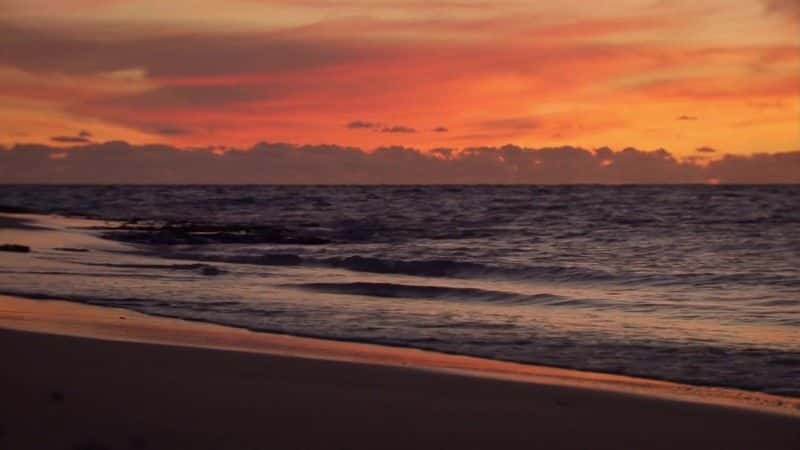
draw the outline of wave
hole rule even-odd
[[[397,298],[418,298],[444,300],[450,299],[459,300],[471,300],[487,302],[499,302],[507,304],[524,304],[558,302],[564,302],[564,298],[556,295],[548,294],[540,294],[530,295],[500,291],[488,290],[473,288],[467,288],[389,283],[353,282],[349,283],[322,283],[288,284],[283,286],[319,292],[341,294],[360,295],[374,297]]]
[[[626,285],[641,285],[662,287],[687,286],[698,289],[737,286],[776,286],[795,289],[800,288],[800,278],[787,274],[753,273],[678,272],[670,273],[647,273],[631,271],[609,271],[592,268],[564,265],[500,265],[450,259],[397,259],[366,256],[347,256],[323,258],[297,255],[293,253],[215,254],[192,253],[171,253],[170,258],[198,260],[215,262],[269,266],[302,266],[344,269],[355,272],[440,278],[475,279],[491,279],[517,281],[532,281],[570,283],[608,283]]]
[[[200,263],[184,264],[129,264],[101,263],[81,262],[83,265],[95,267],[121,268],[138,269],[162,269],[178,271],[185,271],[196,272],[208,276],[212,276],[224,274],[226,271],[218,267],[207,264]]]
[[[295,245],[321,245],[331,243],[331,240],[292,230],[279,226],[262,225],[230,224],[221,225],[215,224],[174,223],[170,222],[163,225],[141,224],[137,221],[111,227],[105,227],[101,229],[103,238],[129,243],[157,246],[232,244],[272,244]]]
[[[336,268],[357,272],[429,277],[519,279],[517,280],[532,279],[574,281],[589,281],[612,280],[617,277],[613,274],[597,270],[576,267],[552,265],[506,267],[502,266],[447,259],[431,259],[413,260],[355,256],[322,258],[306,257],[295,254],[279,253],[268,253],[248,255],[192,254],[169,255],[175,257],[219,262],[273,266],[306,266]]]
[[[311,316],[311,310],[299,311],[288,309],[228,300],[216,300],[203,302],[150,298],[105,298],[98,296],[54,295],[45,293],[17,292],[2,288],[1,293],[39,299],[59,299],[101,306],[118,307],[151,315],[230,326],[260,332],[270,332],[318,338],[416,348],[502,360],[647,377],[704,385],[727,386],[791,396],[800,395],[796,374],[800,363],[800,354],[795,349],[753,345],[744,347],[724,346],[712,341],[698,340],[654,340],[647,336],[636,336],[623,339],[608,339],[599,334],[576,334],[572,331],[546,332],[547,328],[530,328],[518,322],[487,322],[465,315],[420,322],[416,316],[399,317],[391,315],[387,322],[364,321],[363,325],[357,321],[342,327],[341,317],[331,316],[331,311],[321,311]],[[453,290],[432,290],[431,295],[449,295]],[[368,289],[383,289],[372,285]]]

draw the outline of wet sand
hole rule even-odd
[[[61,302],[0,297],[0,352],[4,360],[0,380],[0,449],[239,449],[578,448],[800,449],[800,402],[793,399],[715,388],[700,388],[656,381],[506,363],[405,349],[273,335],[192,322],[150,317],[122,310]]]

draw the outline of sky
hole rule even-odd
[[[557,147],[665,150],[676,160],[703,165],[731,156],[800,151],[800,0],[565,0],[555,1],[481,0],[199,0],[171,2],[160,0],[0,0],[0,146],[9,151],[20,144],[47,144],[56,160],[68,157],[71,148],[120,140],[134,145],[162,144],[170,148],[249,149],[261,142],[362,149],[368,153],[383,147],[413,148],[430,156],[433,149],[500,148],[505,145],[539,149]]]

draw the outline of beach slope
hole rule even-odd
[[[261,334],[233,329],[225,336],[225,328],[143,316],[132,312],[57,302],[31,301],[4,297],[0,305],[0,354],[4,355],[0,381],[0,449],[476,449],[553,448],[576,449],[660,448],[709,449],[800,449],[800,420],[790,414],[776,414],[749,408],[714,405],[593,387],[590,375],[586,385],[514,380],[443,372],[442,368],[458,366],[458,360],[428,366],[419,362],[435,356],[413,350],[390,349],[378,357],[380,347],[346,343],[316,350],[333,358],[309,357],[315,341],[274,335],[272,352],[251,351]],[[206,337],[206,346],[190,339],[190,328]],[[53,327],[47,332],[36,327],[43,317]],[[398,364],[381,363],[381,356]]]

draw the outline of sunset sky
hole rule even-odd
[[[175,2],[160,0],[1,0],[0,13],[0,144],[37,143],[53,146],[121,140],[136,144],[161,143],[176,147],[232,146],[242,148],[264,141],[296,144],[353,146],[365,149],[396,145],[423,149],[513,145],[667,149],[678,158],[715,158],[722,154],[744,154],[800,150],[800,2],[793,0],[609,0],[605,1],[423,0],[200,0]]]

